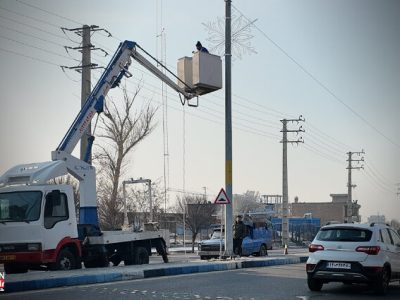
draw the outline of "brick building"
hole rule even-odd
[[[321,225],[325,225],[327,222],[332,221],[344,222],[346,218],[347,194],[329,194],[332,198],[332,202],[298,202],[298,199],[295,199],[295,203],[291,203],[291,215],[294,217],[302,217],[306,214],[310,214],[311,213],[313,217],[317,217],[321,219]],[[353,220],[357,222],[361,220],[359,213],[360,206],[355,200],[352,204],[353,208]]]

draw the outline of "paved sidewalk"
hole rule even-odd
[[[217,271],[222,271],[246,268],[263,267],[268,266],[300,263],[306,261],[307,257],[303,252],[297,255],[291,255],[276,257],[244,257],[233,260],[213,260],[207,261],[195,260],[183,262],[161,263],[142,265],[86,269],[66,271],[42,271],[30,272],[23,274],[18,274],[6,275],[5,282],[5,292],[14,292],[41,289],[89,284],[102,283],[118,281],[131,280],[154,277]]]

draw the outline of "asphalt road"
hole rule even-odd
[[[207,273],[203,273],[129,281],[113,283],[81,286],[0,295],[1,299],[24,299],[35,300],[56,299],[60,300],[67,299],[83,299],[87,300],[118,299],[126,298],[135,299],[231,299],[276,299],[280,300],[295,299],[318,299],[327,300],[346,299],[359,300],[383,298],[377,296],[365,285],[354,285],[348,286],[338,283],[331,283],[324,286],[321,292],[312,292],[308,290],[306,282],[305,265],[300,263],[293,265],[284,265],[280,266]],[[392,283],[385,299],[400,299],[400,283]]]

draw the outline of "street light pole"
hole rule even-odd
[[[231,90],[231,24],[231,0],[225,0],[225,14],[226,18],[225,21],[225,120],[225,158],[225,188],[227,195],[231,202],[231,204],[226,204],[225,215],[225,255],[231,256],[233,252],[232,223],[233,219],[232,210],[233,203],[232,172],[232,135]]]

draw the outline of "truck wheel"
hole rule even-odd
[[[74,255],[66,248],[63,248],[59,253],[57,257],[56,263],[50,266],[51,271],[52,270],[71,270],[76,268],[76,259]]]
[[[5,263],[4,266],[4,270],[6,274],[12,274],[25,273],[29,270],[28,269],[26,266],[18,264],[9,263]]]
[[[268,255],[266,246],[263,244],[260,246],[260,247],[258,254],[257,252],[258,256],[262,257],[260,256],[266,256]]]
[[[134,260],[135,264],[141,265],[142,264],[148,264],[149,262],[149,256],[147,251],[146,248],[142,247],[137,247],[139,248],[135,249],[134,256]]]

